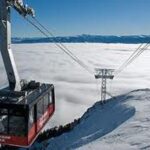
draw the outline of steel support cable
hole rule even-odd
[[[62,50],[68,55],[82,67],[86,70],[91,74],[92,74],[94,73],[90,70],[88,66],[87,66],[78,58],[71,52],[69,50],[66,46],[59,42],[58,44],[55,40],[53,40],[54,44]],[[47,32],[53,37],[56,38],[51,32],[50,34],[50,30],[49,32],[36,18],[36,23],[37,21],[39,25]],[[50,36],[47,37],[50,38]]]
[[[149,44],[145,45],[133,58],[125,65],[127,66],[132,62],[145,51],[149,46]]]
[[[34,17],[32,17],[36,22],[37,23],[47,32],[49,33],[49,35],[55,39],[56,39],[56,36],[51,32],[42,24]],[[77,58],[65,45],[60,42],[58,42],[61,46],[65,48],[66,50]],[[55,42],[57,41],[52,40]]]
[[[65,53],[70,57],[83,68],[87,71],[89,71],[87,72],[93,75],[93,72],[84,64],[78,59],[74,56],[73,57],[72,53],[68,52],[67,50],[57,43],[55,42],[54,44],[58,47]],[[45,37],[50,38],[48,34],[46,33],[39,27],[30,20],[31,19],[26,18],[24,19],[28,22],[43,34]]]
[[[126,66],[133,58],[137,57],[135,56],[138,55],[142,50],[146,48],[147,44],[143,46],[141,49],[141,46],[139,50],[139,48],[134,51],[131,55],[121,66],[118,70],[118,71],[123,69],[125,65]],[[142,43],[142,45],[143,45],[143,44]]]
[[[136,58],[144,52],[149,46],[149,44],[146,45],[141,49],[142,50],[138,52],[127,64],[127,65],[131,63],[129,62],[133,62],[131,61]]]
[[[148,46],[144,46],[138,53],[131,58],[128,62],[124,64],[123,68],[122,68],[119,70],[115,72],[115,76],[117,76],[119,74],[129,65],[140,55],[141,55]]]
[[[129,57],[131,58],[127,60],[129,61],[126,61],[121,69],[115,72],[115,76],[116,76],[120,73],[129,65],[138,57],[149,47],[149,43],[148,43],[140,49],[136,54],[134,53],[136,55],[133,56],[132,54],[132,57]]]
[[[144,44],[140,44],[140,45],[130,56],[119,68],[118,71],[117,69],[115,73],[120,72],[120,69],[121,71],[123,67],[124,69],[124,67],[129,60],[130,62],[130,60],[140,49],[143,45]]]
[[[89,69],[89,72],[93,74],[94,72],[91,71],[88,66],[87,66],[76,56],[63,44],[60,42],[57,43],[54,39],[53,41],[57,46],[59,46],[57,45],[61,46],[66,50],[79,62],[81,62],[79,63],[83,65],[81,66],[84,66],[88,71]],[[43,28],[49,35],[55,39],[56,39],[56,36],[51,32],[42,24],[39,22],[41,21],[39,21],[34,17],[32,17],[34,21],[38,24],[39,24],[39,26]]]
[[[127,64],[126,67],[129,65],[138,57],[149,47],[149,45],[145,45],[138,54],[131,59]]]
[[[140,55],[144,52],[143,51],[148,47],[147,43],[144,47],[143,44],[140,44],[139,46],[132,54],[127,60],[118,70],[116,73],[117,74],[118,74],[122,71],[131,63]],[[37,24],[38,23],[48,34],[49,32],[49,35],[52,35],[50,36],[56,39],[55,35],[46,28],[45,27],[45,26],[40,23],[37,19],[33,17],[33,18]],[[69,49],[63,44],[59,42],[59,44],[73,55],[73,53],[69,51]],[[113,96],[109,93],[106,94],[108,94],[112,97]],[[110,87],[112,83],[111,81],[110,85]],[[76,59],[78,59],[77,57]]]

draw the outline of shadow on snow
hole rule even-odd
[[[135,108],[132,106],[126,104],[126,100],[127,101],[133,97],[130,96],[122,95],[115,98],[111,99],[109,99],[104,105],[100,102],[95,103],[92,107],[88,109],[86,113],[81,117],[80,124],[75,127],[71,132],[62,134],[61,136],[55,138],[48,141],[48,149],[62,150],[67,149],[73,149],[89,143],[99,138],[100,138],[109,133],[115,129],[133,116],[134,116],[135,112]]]

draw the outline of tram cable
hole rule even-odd
[[[56,38],[53,33],[52,33],[45,27],[34,17],[31,17],[35,19],[33,20],[36,21],[37,24],[35,24],[35,22],[31,21],[29,18],[25,17],[24,17],[27,22],[28,22],[33,26],[39,31],[47,38],[52,38],[50,37],[54,38],[52,39],[55,45],[59,48],[70,57],[83,68],[89,73],[93,75],[94,72],[90,70],[88,66],[86,65],[76,56],[63,44],[60,42],[56,43],[58,42],[53,39],[57,39]],[[44,29],[45,31],[42,30]]]
[[[93,72],[89,71],[89,67],[86,65],[76,56],[62,43],[61,42],[57,42],[54,40],[53,40],[55,44],[59,44],[59,46],[61,46],[66,50],[74,57],[77,59],[75,60],[78,60],[82,65],[83,66],[91,73],[93,74]],[[38,18],[32,17],[34,21],[38,24],[40,25],[38,26],[41,26],[48,34],[49,32],[49,34],[52,38],[56,39],[56,36],[51,32],[42,24],[40,23],[41,22],[36,19]]]
[[[34,17],[32,17],[34,21],[38,24],[39,24],[39,26],[43,28],[52,38],[56,39],[56,36],[51,32],[42,24],[39,22],[41,21],[39,21]],[[80,60],[67,48],[63,43],[59,42],[58,43],[72,55],[75,57],[77,58],[75,59],[78,59],[82,64],[82,65],[86,65],[82,63],[84,62],[81,62],[81,60]],[[53,40],[54,43],[57,41]]]
[[[140,45],[130,56],[119,68],[120,69],[116,70],[115,74],[114,72],[116,78],[116,76],[117,76],[129,65],[138,57],[147,49],[150,45],[149,43],[146,43],[143,47],[143,44]]]
[[[144,44],[140,44],[140,45],[130,56],[126,61],[126,62],[124,62],[119,68],[117,71],[118,73],[125,65],[125,63],[128,62],[140,49],[143,45]]]
[[[41,23],[40,22],[38,19],[33,16],[32,17],[31,19],[27,17],[24,17],[27,21],[28,22],[44,35],[47,38],[51,38],[52,36],[52,39],[51,39],[58,48],[60,49],[66,54],[83,68],[89,73],[93,75],[94,73],[94,71],[93,71],[82,61],[69,50],[64,44],[57,40],[57,37],[50,31]],[[150,46],[149,42],[148,44],[147,42],[144,46],[144,44],[140,44],[139,46],[130,56],[114,73],[114,77],[118,76],[125,68],[129,65],[138,57]]]
[[[32,20],[28,19],[30,18],[24,18],[32,25],[44,35],[45,37],[50,38],[52,37],[52,39],[51,39],[58,48],[59,48],[65,53],[79,65],[83,68],[89,73],[93,75],[94,73],[95,72],[91,71],[89,67],[85,64],[67,48],[64,44],[57,40],[57,37],[42,24],[41,24],[39,20],[38,20],[34,17],[32,15]],[[119,68],[119,69],[114,72],[114,77],[118,76],[125,68],[129,65],[138,57],[150,46],[149,42],[148,44],[147,42],[144,46],[144,44],[140,44],[138,47],[129,57]],[[106,91],[106,94],[113,98],[115,98],[111,93]],[[114,81],[110,82],[110,92],[111,90],[112,82]],[[97,84],[99,83],[96,83],[97,87],[97,91],[100,91],[98,90],[98,86]],[[98,94],[99,96],[99,93]]]
[[[137,55],[136,55],[128,62],[126,66],[130,64],[138,57],[149,47],[149,45],[145,45],[141,50],[141,51],[138,52]]]

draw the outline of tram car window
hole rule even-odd
[[[34,109],[36,108],[32,107],[29,113],[29,129],[33,126],[35,117]]]
[[[10,116],[9,119],[9,134],[11,134],[13,136],[25,136],[26,135],[25,130],[26,129],[25,126],[25,117],[21,116]]]
[[[43,99],[39,99],[41,100],[37,103],[37,119],[39,119],[43,114]]]
[[[51,96],[53,96],[51,91],[49,94],[49,104],[53,103],[53,97]]]
[[[45,108],[43,108],[45,112],[47,110],[49,105],[49,101],[50,97],[49,96],[51,95],[48,94],[44,96],[43,101],[43,106]]]

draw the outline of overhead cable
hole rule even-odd
[[[57,38],[47,29],[35,18],[34,19],[38,25],[37,25],[32,21],[28,18],[26,17],[25,19],[33,26],[42,33],[45,37],[49,38],[53,37],[53,39],[52,39],[55,45],[59,48],[70,57],[83,68],[91,74],[93,75],[93,71],[91,71],[87,65],[86,65],[77,57],[63,44],[60,42],[58,43],[57,41],[53,40]],[[44,29],[45,31],[42,30]]]
[[[116,70],[115,75],[115,77],[119,75],[117,74],[119,74],[129,65],[138,57],[149,47],[149,43],[144,44],[146,45],[142,44],[141,44],[130,56],[119,68],[120,69]]]

